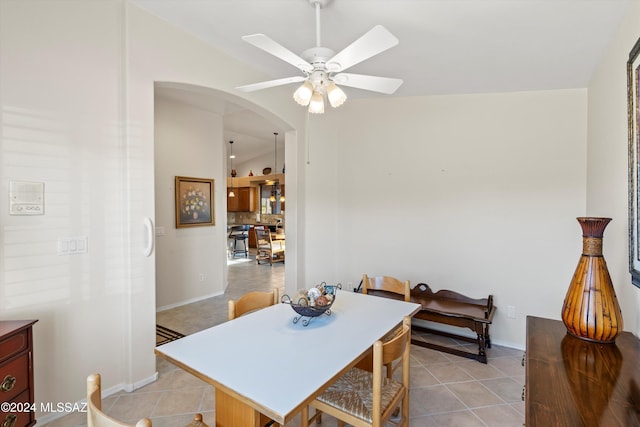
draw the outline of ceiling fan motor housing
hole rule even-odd
[[[319,47],[313,47],[302,52],[301,57],[308,62],[313,65],[314,69],[317,68],[321,68],[326,70],[326,64],[329,59],[335,56],[335,52],[329,48]]]
[[[322,70],[314,70],[309,76],[308,80],[311,82],[315,90],[318,90],[325,87],[330,84],[330,79],[329,75],[326,71]]]
[[[330,72],[327,68],[326,62],[335,55],[334,51],[328,48],[320,47],[316,47],[305,50],[300,56],[313,66],[313,70],[308,73],[308,79],[316,89],[324,88],[329,84],[331,79]]]

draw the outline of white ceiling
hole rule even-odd
[[[347,72],[400,78],[405,81],[394,95],[386,95],[350,88],[342,88],[350,98],[520,91],[586,87],[607,46],[632,0],[331,0],[321,12],[322,45],[338,52],[377,24],[383,25],[400,40],[399,45],[351,68]],[[301,73],[292,66],[242,41],[240,36],[262,32],[297,54],[315,45],[315,10],[308,0],[131,0],[138,6],[210,43],[228,54],[265,72],[269,79],[297,76]],[[256,83],[238,80],[237,85]]]

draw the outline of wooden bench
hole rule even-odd
[[[477,343],[478,347],[478,353],[473,353],[420,340],[412,339],[412,344],[434,349],[452,354],[477,360],[483,363],[487,364],[486,348],[491,348],[489,330],[496,308],[493,304],[493,296],[491,295],[487,298],[473,299],[450,290],[441,290],[435,293],[431,290],[427,284],[420,283],[411,290],[411,301],[422,305],[422,309],[413,318],[459,327],[472,329],[477,335],[476,339],[469,337],[416,325],[411,326],[414,331],[427,332],[463,341]]]
[[[496,308],[493,304],[493,296],[491,295],[487,298],[473,299],[453,291],[443,290],[434,293],[427,284],[420,283],[410,290],[410,301],[421,304],[422,308],[414,317],[422,320],[470,329],[477,334],[477,338],[470,337],[451,333],[413,324],[412,331],[426,332],[468,342],[477,343],[478,347],[478,354],[413,338],[412,344],[480,361],[482,363],[487,363],[486,349],[491,347],[489,330]],[[369,290],[369,294],[389,298],[400,299],[400,296],[389,292]]]

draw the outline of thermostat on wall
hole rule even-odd
[[[10,215],[44,215],[44,182],[10,181],[9,189],[10,205]]]

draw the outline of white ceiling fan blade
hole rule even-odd
[[[273,80],[262,82],[246,85],[235,87],[239,90],[245,92],[250,92],[273,87],[292,83],[305,81],[303,80],[307,79],[303,76],[295,76],[281,79]]]
[[[399,43],[399,40],[385,28],[381,25],[377,25],[333,57],[326,64],[328,70],[332,72],[336,72],[344,70],[352,66],[395,46]]]
[[[243,40],[275,56],[284,61],[305,72],[309,72],[313,70],[313,66],[303,59],[267,36],[263,34],[254,34],[241,37]]]
[[[366,90],[379,92],[387,94],[393,94],[399,87],[403,83],[402,79],[382,77],[357,74],[341,73],[334,76],[333,80],[336,84],[346,86],[353,87]]]

